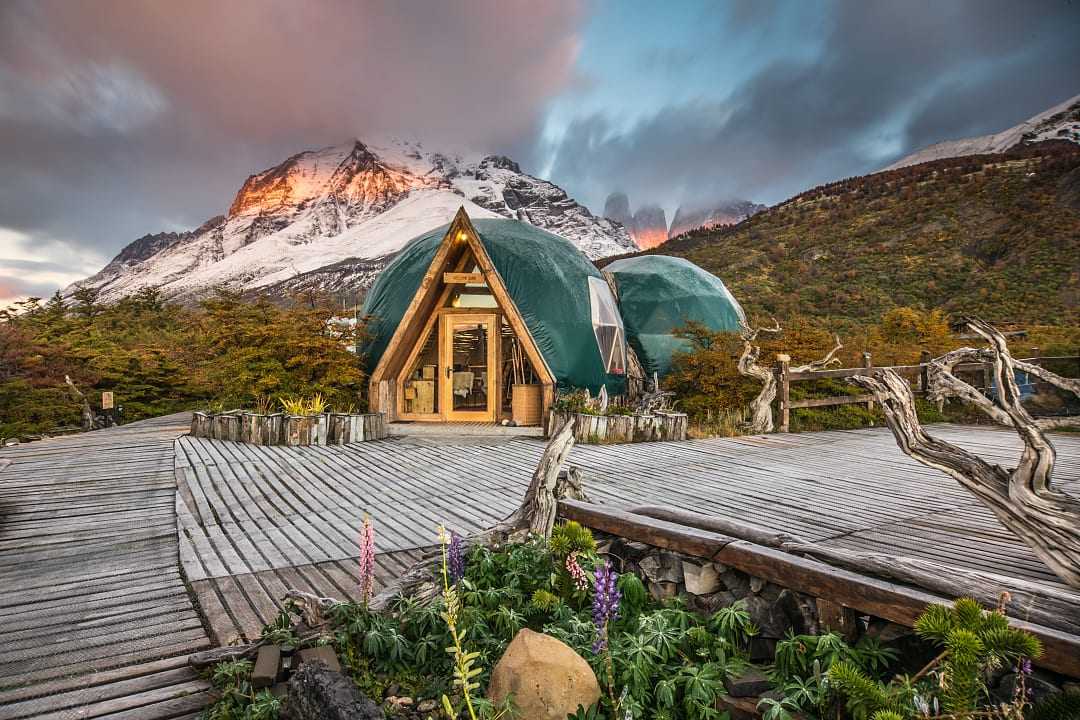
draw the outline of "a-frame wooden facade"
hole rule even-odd
[[[384,413],[389,420],[497,422],[505,417],[504,400],[510,391],[503,379],[502,335],[508,326],[539,387],[540,417],[546,418],[555,394],[555,378],[521,316],[500,275],[463,208],[459,208],[405,313],[370,378],[369,397],[372,411]],[[456,411],[453,393],[465,375],[472,381],[472,371],[458,372],[453,363],[453,327],[464,323],[485,328],[487,355],[484,393],[488,407]],[[418,355],[433,342],[438,342],[437,368],[433,374],[426,366],[424,375],[437,374],[430,381],[438,390],[435,406],[415,410],[416,386],[428,384],[409,379],[415,371]],[[456,289],[486,287],[494,301],[487,307],[452,307],[450,301]]]

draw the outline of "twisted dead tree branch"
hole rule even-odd
[[[926,433],[917,416],[914,398],[908,383],[892,370],[880,369],[871,377],[860,376],[847,378],[851,382],[870,391],[881,405],[888,425],[901,449],[911,457],[952,477],[984,503],[1007,528],[1023,541],[1064,581],[1072,587],[1080,587],[1080,500],[1054,489],[1050,479],[1056,458],[1055,450],[1040,426],[1021,404],[1021,395],[1015,381],[1016,362],[1009,353],[1004,336],[986,322],[972,318],[968,326],[990,344],[989,354],[997,396],[991,400],[951,374],[957,350],[930,365],[939,393],[966,399],[997,422],[1015,429],[1025,445],[1016,468],[1009,469],[989,463],[970,452]]]
[[[820,360],[810,362],[806,364],[791,368],[791,372],[802,372],[825,369],[833,364],[841,364],[841,360],[834,356],[844,347],[840,340],[839,335],[835,335],[835,344],[828,354]]]
[[[751,417],[745,428],[752,434],[762,434],[772,432],[774,428],[772,409],[772,405],[777,393],[777,380],[772,368],[758,364],[761,350],[755,343],[760,333],[780,333],[782,328],[773,317],[774,327],[751,328],[746,322],[741,323],[740,335],[743,341],[743,350],[737,362],[737,369],[741,375],[753,378],[761,382],[762,387],[755,399],[750,403]]]
[[[742,323],[740,334],[743,341],[743,349],[737,363],[737,369],[741,375],[754,378],[762,383],[762,387],[758,394],[750,404],[751,420],[744,427],[752,434],[762,434],[770,432],[774,429],[772,405],[777,393],[777,378],[773,369],[759,364],[761,348],[754,343],[761,332],[777,334],[783,330],[774,317],[774,327],[751,328],[747,323]],[[834,356],[843,348],[838,334],[835,338],[835,346],[822,359],[791,368],[792,372],[801,372],[823,369],[833,364],[840,364],[840,360]]]
[[[74,400],[80,405],[80,409],[83,431],[89,431],[95,429],[95,416],[84,393],[80,390],[68,374],[63,377],[67,385]]]
[[[467,537],[462,541],[466,548],[482,545],[488,547],[522,540],[530,534],[550,537],[554,525],[559,499],[573,499],[587,501],[578,469],[572,467],[561,473],[561,468],[574,443],[573,423],[568,423],[548,442],[518,509],[507,518],[481,533]],[[424,555],[402,576],[387,586],[372,599],[370,607],[376,610],[384,610],[398,595],[407,594],[426,602],[438,593],[437,583],[432,582],[442,557],[440,551],[436,549]]]
[[[993,363],[994,351],[986,348],[960,348],[931,361],[928,374],[927,398],[941,409],[946,400],[955,398],[977,407],[997,424],[1012,427],[1013,423],[1008,413],[996,405],[984,394],[955,376],[956,366],[965,363]],[[1080,396],[1080,379],[1065,378],[1043,367],[1013,358],[1013,364],[1016,369],[1038,378],[1044,382],[1060,389]],[[1033,419],[1036,425],[1043,429],[1051,429],[1065,427],[1080,427],[1080,416],[1037,418]]]

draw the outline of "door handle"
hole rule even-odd
[[[452,375],[452,369],[449,365],[446,368],[446,377],[447,379],[451,379]]]

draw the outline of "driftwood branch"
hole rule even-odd
[[[761,350],[755,343],[760,333],[780,333],[781,327],[774,317],[774,328],[764,327],[753,329],[746,323],[742,323],[740,335],[743,341],[743,350],[737,362],[737,369],[741,375],[753,378],[763,383],[761,389],[750,405],[751,418],[745,428],[752,434],[762,434],[770,432],[774,429],[772,405],[777,393],[777,379],[772,369],[758,364]]]
[[[813,361],[809,363],[791,368],[791,372],[804,372],[824,369],[833,364],[841,364],[841,360],[834,356],[844,347],[840,340],[839,335],[835,335],[835,345],[821,360]]]
[[[1080,501],[1053,488],[1051,478],[1056,452],[1039,425],[1022,406],[1020,393],[1015,381],[1016,364],[1009,352],[1004,337],[985,321],[974,319],[968,322],[970,328],[990,343],[993,379],[998,392],[996,398],[972,398],[973,404],[996,421],[1016,430],[1024,444],[1017,467],[1011,470],[991,464],[970,452],[926,433],[917,416],[913,394],[907,382],[890,369],[878,370],[872,377],[852,376],[849,381],[870,391],[881,404],[889,427],[903,452],[928,466],[941,470],[955,479],[988,507],[1003,524],[1030,547],[1063,580],[1072,587],[1080,587]],[[960,386],[948,380],[949,366],[945,362],[935,368],[948,391],[964,392]],[[971,393],[960,395],[967,400]]]
[[[87,431],[95,429],[95,417],[93,412],[85,395],[80,391],[75,383],[69,375],[65,375],[65,382],[68,386],[72,395],[76,402],[80,404],[82,421],[82,430]]]
[[[550,537],[554,524],[559,499],[586,500],[579,469],[572,467],[561,473],[561,468],[574,443],[573,423],[567,423],[551,439],[545,449],[518,509],[504,520],[483,532],[463,539],[466,549],[477,545],[490,546],[521,540],[531,534]],[[438,594],[438,584],[434,582],[441,560],[441,550],[437,549],[425,554],[402,576],[387,586],[373,598],[370,607],[376,610],[386,609],[398,595],[407,594],[427,602]]]
[[[946,399],[958,399],[976,407],[996,423],[1009,427],[1014,427],[1010,414],[995,404],[987,395],[955,376],[955,366],[964,363],[993,363],[994,351],[987,348],[960,348],[931,361],[928,371],[928,399],[937,404],[940,410]],[[1043,367],[1013,358],[1013,364],[1015,368],[1038,378],[1044,382],[1064,391],[1080,396],[1080,379],[1065,378]],[[1080,416],[1068,417],[1047,417],[1034,419],[1035,424],[1044,429],[1080,426]]]

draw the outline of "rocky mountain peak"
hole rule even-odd
[[[638,245],[644,249],[656,247],[666,241],[668,236],[666,215],[664,209],[656,205],[649,204],[641,207],[633,214],[633,236]]]
[[[614,192],[609,194],[605,202],[603,215],[626,226],[630,225],[632,221],[632,215],[630,211],[630,205],[628,196],[623,192]]]
[[[148,235],[127,246],[105,269],[81,283],[101,288],[103,300],[115,299],[148,286],[160,287],[166,296],[197,299],[217,286],[286,293],[298,283],[354,293],[372,282],[382,267],[412,238],[449,221],[461,205],[473,217],[509,217],[541,227],[572,241],[592,259],[639,249],[623,226],[595,216],[555,184],[523,173],[516,162],[502,155],[464,157],[455,153],[431,152],[415,141],[365,142],[354,140],[344,144],[297,153],[276,166],[247,177],[225,215],[214,218],[192,232]]]
[[[696,229],[736,224],[749,217],[765,209],[767,206],[744,200],[726,200],[707,207],[679,205],[671,224],[668,234],[669,239]]]

